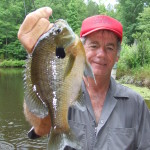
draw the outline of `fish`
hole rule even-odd
[[[91,67],[86,58],[85,50],[79,37],[74,33],[72,29],[66,21],[62,19],[58,19],[54,24],[52,28],[40,37],[35,46],[32,53],[28,57],[26,61],[26,66],[24,76],[25,101],[30,112],[39,117],[43,118],[50,114],[51,122],[51,127],[49,135],[49,139],[47,149],[54,150],[63,150],[67,146],[77,149],[83,149],[81,144],[72,132],[69,126],[68,121],[68,113],[69,107],[77,103],[80,108],[82,108],[80,96],[81,94],[81,85],[83,76],[90,76],[94,78],[93,72]]]

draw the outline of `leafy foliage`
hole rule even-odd
[[[14,58],[21,59],[26,57],[24,56],[20,58],[20,54],[16,52],[22,51],[20,52],[25,54],[21,48],[21,44],[20,43],[17,39],[17,33],[20,25],[22,21],[24,16],[23,3],[22,3],[18,0],[12,0],[6,1],[8,0],[2,0],[1,4],[2,4],[0,8],[0,27],[1,31],[0,38],[0,50],[1,60],[2,58],[5,59]],[[19,50],[17,49],[18,47],[19,49]]]
[[[67,20],[71,27],[72,27],[73,31],[75,31],[78,35],[80,30],[80,29],[83,18],[84,17],[79,14],[82,14],[86,12],[86,9],[84,9],[85,7],[85,3],[82,2],[84,1],[78,0],[75,1],[73,0],[68,4],[67,16]],[[82,9],[79,10],[78,8],[80,7],[83,6]]]
[[[128,37],[127,38],[127,44],[133,44],[134,40],[132,36],[133,33],[135,33],[137,24],[137,20],[136,18],[138,17],[139,13],[141,13],[143,11],[144,7],[148,7],[150,5],[150,1],[148,0],[118,0],[119,2],[119,6],[117,10],[118,14],[119,12],[121,22],[122,22],[124,29],[124,36]]]
[[[11,67],[9,66],[14,67],[23,67],[25,65],[25,61],[23,60],[18,61],[20,60],[4,60],[1,64],[0,62],[0,67]]]
[[[97,3],[92,1],[93,0],[89,0],[86,7],[87,7],[87,15],[84,17],[87,17],[99,14],[99,7]]]
[[[148,66],[150,65],[150,28],[149,30],[150,24],[150,7],[146,7],[143,12],[139,14],[138,18],[137,16],[137,21],[136,28],[137,32],[135,32],[132,36],[134,40],[134,44],[133,44],[130,46],[126,44],[123,44],[122,47],[121,56],[118,65],[118,69],[121,75],[121,71],[122,72],[128,71],[128,74],[130,69],[135,70],[138,68],[141,68],[137,70],[142,70],[144,68],[142,67]],[[146,70],[150,72],[150,68],[146,67],[148,68]],[[141,71],[138,71],[138,75],[139,73]],[[142,72],[143,74],[145,73],[143,72]],[[148,74],[147,72],[146,74]]]
[[[145,64],[150,64],[150,7],[144,8],[144,10],[142,13],[141,12],[137,18],[138,22],[137,27],[137,31],[134,35],[133,33],[133,38],[135,39],[137,44],[138,58],[139,65],[142,66]]]
[[[148,38],[150,39],[150,7],[147,7],[143,9],[145,10],[141,13],[140,12],[138,18],[137,16],[137,21],[138,21],[136,29],[137,29],[137,32],[143,33],[144,30],[144,35]]]
[[[133,68],[138,67],[139,63],[138,62],[138,55],[137,46],[135,45],[129,46],[125,44],[124,45],[123,43],[122,48],[120,55],[120,59],[118,64],[118,68],[122,70],[127,70]]]
[[[121,53],[121,57],[118,65],[120,68],[127,69],[143,66],[147,63],[150,64],[150,9],[149,4],[150,6],[149,0],[118,0],[119,3],[114,6],[110,4],[106,7],[100,0],[98,4],[92,0],[76,0],[42,0],[44,1],[38,0],[1,0],[0,9],[0,32],[1,30],[0,39],[0,61],[5,60],[5,59],[10,60],[14,59],[17,60],[22,60],[26,59],[26,52],[20,43],[17,38],[17,34],[18,30],[26,15],[34,10],[44,6],[50,6],[53,10],[53,17],[50,17],[50,22],[54,22],[56,20],[60,18],[67,20],[70,25],[75,32],[79,35],[80,29],[82,22],[85,18],[93,15],[102,14],[108,15],[113,17],[121,21],[123,25],[124,29],[124,40],[123,49]]]

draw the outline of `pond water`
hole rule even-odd
[[[23,99],[24,95],[23,88],[23,69],[0,69],[0,150],[42,150],[46,149],[47,141],[47,137],[40,138],[36,140],[30,140],[27,135],[27,134],[31,127],[25,119],[23,112]]]

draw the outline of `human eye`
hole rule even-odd
[[[106,45],[106,50],[110,51],[114,51],[115,49],[115,48],[114,44],[109,43],[111,44]]]
[[[94,50],[95,49],[99,48],[98,47],[98,45],[96,44],[90,44],[89,47]]]
[[[115,48],[109,46],[105,48],[109,51],[113,51],[114,49]]]

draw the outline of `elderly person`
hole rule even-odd
[[[84,46],[87,58],[92,67],[97,85],[92,78],[88,77],[87,78],[83,77],[82,87],[83,97],[84,97],[83,101],[86,108],[84,111],[78,110],[78,108],[73,106],[69,109],[68,120],[71,129],[75,135],[80,140],[84,150],[105,150],[109,149],[114,150],[150,150],[150,115],[147,107],[141,96],[132,90],[117,83],[111,76],[111,71],[116,61],[118,62],[123,32],[121,23],[113,18],[103,15],[97,15],[85,19],[82,24],[80,36]],[[21,26],[18,35],[19,39],[30,54],[39,37],[53,26],[48,20],[49,16],[52,14],[52,10],[48,7],[44,7],[33,12],[28,15]],[[43,119],[37,117],[28,110],[28,106],[24,103],[24,110],[26,118],[34,128],[29,133],[29,138],[36,138],[48,134],[51,126],[49,115]]]

